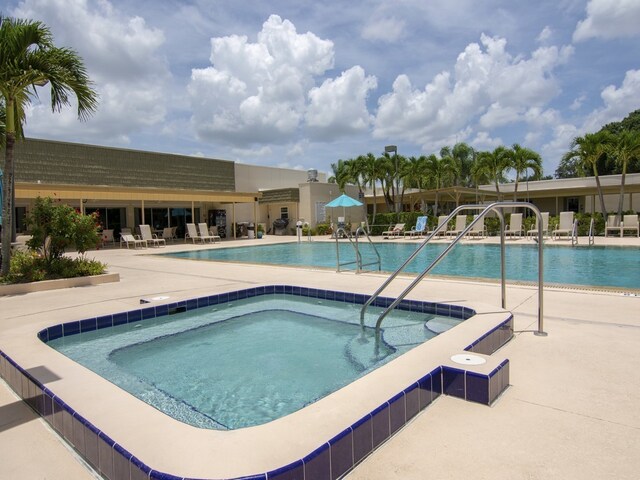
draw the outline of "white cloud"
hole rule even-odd
[[[246,36],[235,35],[211,39],[211,67],[200,69],[193,69],[188,89],[193,112],[193,122],[200,137],[240,144],[265,142],[282,143],[292,138],[304,119],[307,93],[314,87],[314,79],[333,67],[334,58],[333,43],[328,40],[323,40],[311,33],[298,34],[293,23],[272,14],[259,32],[256,43],[251,43]]]
[[[588,116],[583,128],[584,132],[591,132],[599,130],[602,126],[613,121],[619,121],[640,104],[640,70],[630,70],[626,72],[622,85],[619,88],[614,85],[610,85],[603,89],[601,96],[605,106],[595,110]]]
[[[548,42],[551,38],[553,34],[552,30],[549,26],[545,26],[544,28],[538,36],[536,40],[540,43],[544,43]]]
[[[492,138],[488,132],[484,131],[479,131],[476,136],[469,144],[477,150],[490,151],[504,144],[503,140],[500,138]]]
[[[453,72],[443,71],[421,90],[414,89],[408,77],[404,75],[398,76],[393,85],[393,91],[380,97],[378,113],[376,117],[374,135],[379,138],[398,138],[422,145],[423,149],[427,149],[467,127],[480,116],[480,126],[484,128],[494,127],[518,120],[526,120],[526,112],[533,107],[542,108],[560,93],[560,88],[553,74],[554,69],[568,60],[573,52],[572,47],[541,47],[534,51],[528,59],[521,56],[514,57],[506,51],[506,39],[481,35],[481,44],[471,43],[458,56]]]
[[[77,120],[77,103],[59,113],[51,113],[49,92],[47,88],[41,89],[41,102],[33,105],[29,110],[28,135],[49,138],[63,138],[68,140],[110,142],[118,144],[128,144],[130,135],[147,127],[157,125],[164,121],[167,109],[165,105],[170,96],[168,90],[171,77],[165,60],[159,51],[164,41],[164,34],[157,29],[149,28],[141,17],[126,17],[120,13],[106,0],[90,4],[83,0],[24,0],[13,13],[16,17],[41,19],[52,29],[55,45],[73,48],[82,57],[99,98],[98,110],[87,123],[80,125]]]
[[[587,6],[587,17],[578,23],[573,35],[573,39],[576,43],[591,38],[597,38],[610,39],[624,37],[631,37],[640,35],[640,2],[637,0],[590,0]]]
[[[309,91],[309,106],[305,117],[307,125],[311,134],[316,137],[329,138],[335,138],[368,130],[374,118],[369,114],[366,103],[369,91],[375,89],[377,85],[375,77],[370,76],[366,77],[363,69],[359,66],[355,66],[341,74],[338,78],[325,80],[322,85]]]
[[[586,95],[583,94],[578,97],[574,99],[574,100],[570,106],[570,110],[575,111],[580,109],[584,102],[587,98]]]
[[[362,37],[367,40],[375,41],[379,41],[391,43],[398,41],[402,36],[405,31],[406,25],[407,23],[394,17],[387,17],[369,21],[364,27],[362,31]]]

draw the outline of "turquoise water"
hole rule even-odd
[[[640,249],[616,247],[557,247],[546,245],[544,249],[544,282],[548,284],[635,288],[640,288]],[[336,248],[334,242],[302,242],[252,247],[222,248],[166,254],[173,257],[202,260],[240,262],[332,268],[336,269]],[[443,275],[495,279],[500,279],[500,245],[481,245],[465,244],[456,246],[431,273],[438,275]],[[507,279],[517,281],[537,281],[538,250],[536,245],[518,245],[508,241],[506,253]],[[382,259],[382,271],[395,271],[417,247],[419,243],[390,241],[376,244]],[[427,246],[406,269],[410,273],[419,273],[446,248],[447,244],[433,243]],[[341,243],[340,259],[343,263],[355,259],[353,248],[348,243]],[[363,263],[368,263],[376,259],[370,247],[365,244],[362,248]]]
[[[464,321],[455,318],[396,310],[386,318],[381,349],[375,354],[372,329],[368,327],[363,338],[359,322],[360,305],[289,295],[265,295],[135,323],[63,337],[47,344],[146,402],[180,421],[203,428],[234,429],[265,423],[293,412],[333,392],[410,349]],[[366,325],[374,324],[381,309],[371,307],[366,318]]]

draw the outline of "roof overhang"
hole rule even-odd
[[[63,185],[16,183],[16,198],[27,199],[34,199],[38,197],[49,197],[63,199],[97,200],[112,201],[145,201],[178,202],[227,203],[252,203],[260,199],[262,195],[260,192],[225,192],[194,190],[141,188],[102,186]]]

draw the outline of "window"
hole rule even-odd
[[[280,212],[280,218],[287,219],[289,218],[288,209],[288,207],[281,207]]]
[[[316,223],[321,223],[325,222],[326,218],[326,212],[325,205],[326,207],[326,202],[316,202],[315,206],[316,214]]]

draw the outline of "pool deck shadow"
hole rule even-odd
[[[511,362],[510,387],[491,408],[444,396],[415,418],[346,476],[350,479],[411,479],[434,478],[477,478],[481,479],[546,478],[578,479],[589,478],[635,479],[640,468],[640,412],[635,401],[640,397],[640,381],[637,371],[640,360],[640,298],[617,293],[564,289],[545,289],[545,329],[549,337],[535,337],[537,300],[535,288],[524,286],[507,286],[507,307],[514,312],[516,337],[498,352]],[[139,298],[166,294],[174,299],[200,296],[220,289],[243,288],[266,283],[284,283],[344,291],[373,292],[384,280],[386,276],[274,267],[189,262],[146,255],[155,252],[112,249],[93,254],[121,275],[121,283],[4,297],[0,318],[0,347],[16,348],[11,337],[31,325],[53,324],[140,305]],[[11,449],[0,449],[0,478],[80,479],[95,478],[43,423],[1,383],[0,388],[0,423],[9,427],[0,429],[0,440]],[[441,302],[463,300],[485,304],[487,313],[499,306],[499,285],[458,280],[424,279],[413,293],[416,299]],[[390,297],[410,282],[407,277],[390,288]],[[185,249],[184,244],[166,248]]]

